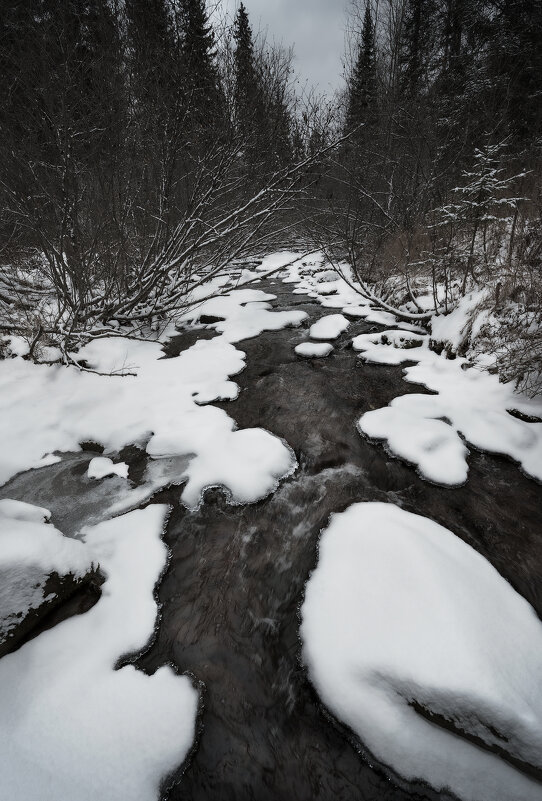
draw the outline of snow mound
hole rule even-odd
[[[128,478],[128,466],[125,462],[115,463],[109,458],[105,457],[94,457],[89,463],[87,471],[88,477],[94,479],[101,479],[108,476],[117,475],[122,478]]]
[[[297,355],[307,358],[327,357],[333,350],[333,346],[329,343],[324,342],[322,343],[317,343],[305,342],[296,346],[294,350]]]
[[[157,611],[153,590],[166,562],[167,553],[161,537],[167,506],[151,506],[85,530],[85,543],[70,541],[99,564],[107,577],[99,602],[87,613],[66,620],[0,660],[0,796],[15,801],[157,801],[161,781],[183,762],[193,742],[198,695],[187,676],[177,676],[170,667],[162,667],[149,677],[130,664],[114,669],[121,656],[143,649],[153,632]]]
[[[412,360],[411,350],[422,346],[427,338],[427,334],[394,329],[376,333],[362,334],[353,338],[352,343],[354,350],[363,352],[363,357],[366,361],[387,364],[399,364],[406,361]]]
[[[347,329],[350,323],[342,314],[335,314],[323,317],[311,326],[309,334],[312,339],[323,340],[336,339]]]
[[[53,600],[46,589],[48,579],[54,572],[60,577],[70,574],[74,580],[81,579],[92,567],[88,554],[80,542],[65,537],[53,526],[45,522],[51,516],[48,510],[22,502],[7,499],[0,501],[0,645],[13,637],[15,628],[25,627],[25,620],[30,612],[44,609]]]
[[[542,797],[542,784],[526,774],[531,772],[542,780],[542,626],[533,610],[483,557],[446,529],[428,519],[404,511],[389,503],[359,503],[334,516],[320,539],[319,563],[308,581],[302,612],[303,657],[319,695],[335,716],[352,728],[372,754],[407,780],[425,780],[438,791],[448,788],[464,801],[533,801]]]

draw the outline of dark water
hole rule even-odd
[[[401,785],[370,760],[320,705],[300,664],[299,613],[305,582],[316,563],[318,538],[330,515],[357,501],[389,501],[438,521],[480,551],[542,615],[542,495],[540,485],[524,477],[516,466],[502,458],[471,452],[469,481],[463,488],[445,489],[420,480],[413,469],[388,456],[381,446],[367,442],[356,431],[355,422],[364,411],[386,405],[395,395],[424,391],[401,380],[401,368],[364,364],[347,345],[352,336],[373,326],[357,321],[338,342],[334,354],[326,360],[297,359],[292,348],[306,337],[306,329],[287,329],[238,344],[247,354],[247,369],[235,379],[242,387],[238,400],[222,405],[241,427],[261,426],[284,438],[295,451],[300,466],[294,476],[283,482],[275,494],[258,504],[237,507],[228,505],[221,490],[209,490],[199,511],[189,512],[178,505],[178,489],[166,491],[155,498],[175,504],[165,535],[172,559],[158,591],[163,616],[153,645],[137,664],[149,672],[168,661],[204,682],[200,737],[190,761],[167,796],[172,801],[272,801],[351,801],[445,800],[428,788]],[[277,283],[260,286],[279,295],[276,308],[300,307],[316,319],[329,311]],[[64,498],[77,488],[76,477],[54,465]],[[167,350],[171,356],[194,341],[191,334],[178,337]],[[71,468],[77,475],[86,469],[78,460]],[[42,495],[38,501],[51,508],[55,503]]]

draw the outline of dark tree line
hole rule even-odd
[[[212,26],[205,0],[4,0],[0,31],[0,263],[0,326],[10,331],[23,314],[31,338],[56,335],[62,339],[113,321],[138,323],[176,309],[197,284],[226,269],[233,259],[294,236],[324,246],[332,258],[349,258],[359,291],[402,308],[403,315],[426,320],[434,310],[447,312],[472,285],[490,285],[496,310],[506,308],[518,331],[540,330],[542,231],[542,3],[538,0],[353,0],[347,86],[339,102],[328,102],[311,92],[302,103],[290,92],[291,55],[254,36],[245,6],[239,5],[232,28]],[[428,278],[434,299],[433,310],[417,308],[416,291],[427,292]],[[56,303],[42,303],[48,287],[54,289]],[[511,351],[510,363],[523,361]]]
[[[178,301],[191,285],[191,273],[208,262],[223,266],[228,256],[236,257],[251,240],[257,243],[295,183],[293,129],[288,69],[277,50],[256,47],[245,7],[240,4],[232,30],[222,30],[220,48],[203,0],[6,0],[0,20],[0,233],[5,244],[2,260],[6,265],[33,254],[58,295],[57,317],[47,322],[52,329],[69,321],[70,331],[85,327],[89,320],[136,316],[171,308],[168,293]],[[0,298],[18,298],[19,306],[35,308],[35,297],[26,297],[26,278],[5,269],[0,277]]]

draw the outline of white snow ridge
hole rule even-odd
[[[308,583],[302,613],[303,656],[311,679],[325,705],[357,734],[364,745],[379,761],[407,780],[423,780],[439,791],[448,789],[465,801],[540,801],[542,794],[542,625],[531,607],[482,556],[443,527],[430,520],[384,503],[359,503],[334,516],[321,538],[318,564]]]

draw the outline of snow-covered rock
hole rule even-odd
[[[87,471],[88,477],[94,479],[101,479],[109,476],[116,475],[122,478],[128,478],[128,466],[125,462],[115,463],[108,457],[94,457],[89,463]]]
[[[348,327],[350,323],[342,314],[333,314],[322,317],[310,327],[309,335],[312,339],[321,340],[332,340],[338,338]]]
[[[150,506],[85,530],[84,542],[69,541],[87,558],[98,562],[106,577],[99,602],[86,613],[64,621],[0,660],[0,798],[19,801],[157,801],[161,782],[184,761],[193,743],[199,694],[188,677],[178,675],[168,666],[161,667],[152,675],[147,675],[129,663],[117,670],[118,659],[143,649],[153,634],[157,611],[153,590],[166,562],[167,553],[161,537],[167,506]],[[55,542],[51,552],[61,553],[61,543]]]
[[[94,573],[94,566],[81,542],[64,537],[54,526],[46,523],[50,516],[48,510],[10,499],[0,500],[0,656],[14,648],[50,610],[72,593],[77,585]]]
[[[324,342],[318,343],[305,342],[298,345],[294,348],[296,354],[305,358],[320,358],[329,356],[333,350],[333,346],[329,343]]]
[[[399,364],[413,359],[411,350],[421,347],[427,339],[427,335],[422,332],[415,332],[393,329],[377,333],[362,334],[353,338],[352,343],[354,350],[362,352],[365,361],[387,364]]]
[[[542,625],[533,610],[481,555],[436,522],[404,511],[391,504],[359,503],[334,516],[320,539],[319,562],[308,583],[302,610],[303,657],[311,679],[325,705],[357,734],[366,748],[380,761],[408,780],[422,779],[438,790],[449,789],[464,801],[533,801],[542,797],[542,784],[526,774],[542,775]]]

